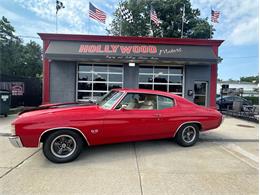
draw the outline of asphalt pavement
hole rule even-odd
[[[217,129],[200,134],[200,140],[195,146],[187,148],[181,147],[171,140],[160,140],[97,146],[88,148],[86,147],[78,159],[70,163],[64,164],[54,164],[45,159],[40,148],[14,148],[9,142],[7,137],[10,132],[10,123],[16,116],[12,115],[6,118],[0,118],[0,150],[1,154],[0,163],[0,194],[6,195],[11,194],[110,194],[137,194],[135,195],[172,194],[259,194],[258,182],[259,178],[258,166],[259,162],[259,150],[258,143],[259,135],[258,124],[229,117],[225,117],[223,124]]]

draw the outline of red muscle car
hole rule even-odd
[[[106,94],[98,103],[81,103],[53,104],[43,105],[34,110],[23,112],[12,124],[12,136],[8,138],[12,144],[17,147],[37,147],[43,142],[43,152],[47,159],[53,162],[62,163],[72,161],[78,157],[84,144],[91,146],[94,145],[134,141],[168,138],[174,138],[178,144],[185,147],[194,145],[197,141],[199,137],[199,132],[216,128],[222,123],[222,115],[216,110],[196,105],[183,98],[173,94],[159,91],[136,89],[115,89]]]

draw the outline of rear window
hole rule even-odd
[[[174,105],[174,100],[171,98],[163,96],[158,96],[158,110],[160,110],[173,107],[175,104]]]

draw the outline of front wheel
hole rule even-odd
[[[82,149],[83,143],[81,136],[76,133],[72,131],[64,130],[58,130],[49,135],[43,144],[43,152],[46,158],[51,161],[55,163],[64,163],[72,161],[76,159],[79,155]]]
[[[187,147],[194,145],[198,140],[199,136],[199,129],[197,125],[193,124],[188,124],[184,125],[180,128],[175,137],[176,137],[176,143],[182,146]]]

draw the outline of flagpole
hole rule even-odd
[[[151,19],[151,6],[150,8],[150,35],[153,36],[152,24]]]
[[[212,31],[212,20],[211,19],[212,15],[211,11],[212,13],[212,5],[210,8],[210,32],[209,39],[211,39]]]
[[[88,15],[88,33],[89,35],[90,23],[90,17]]]
[[[56,13],[56,35],[57,33],[57,28],[58,30],[57,23],[57,10]]]
[[[122,17],[121,15],[120,20],[119,32],[120,34],[118,35],[122,36]]]
[[[183,34],[184,22],[184,17],[185,9],[185,5],[184,3],[183,9],[182,22],[181,36],[181,38],[183,38]]]

